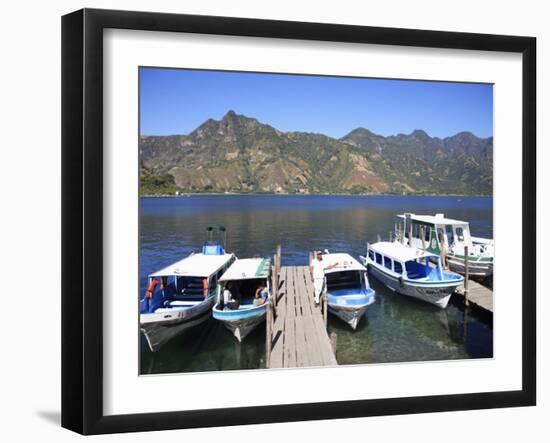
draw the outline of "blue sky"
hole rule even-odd
[[[469,131],[480,137],[493,136],[493,89],[491,85],[458,83],[352,78],[182,70],[175,69],[140,68],[140,131],[142,135],[188,134],[209,118],[220,119],[230,110],[255,118],[282,131],[299,131],[320,133],[338,138],[342,137],[357,127],[364,127],[383,136],[412,132],[415,128],[425,130],[430,136],[447,137],[462,131]]]

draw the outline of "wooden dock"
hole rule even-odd
[[[493,305],[494,299],[493,290],[481,284],[474,280],[468,279],[468,290],[467,297],[465,297],[465,291],[464,286],[459,287],[455,293],[466,303],[482,309],[493,314]]]
[[[271,344],[267,346],[269,354],[268,363],[268,368],[281,368],[327,366],[337,365],[335,354],[326,327],[321,308],[314,305],[313,289],[308,266],[285,266],[279,268],[278,287],[278,292],[274,306],[272,318],[272,323],[267,327],[268,333],[271,337]]]

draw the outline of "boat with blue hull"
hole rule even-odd
[[[453,292],[464,283],[464,277],[456,273],[444,270],[439,256],[424,250],[406,246],[398,242],[380,242],[367,245],[367,256],[362,258],[372,276],[379,280],[392,291],[430,303],[441,308],[446,308]]]
[[[212,239],[212,234],[215,229],[225,235],[225,228],[209,226],[207,230],[209,238],[204,244],[201,251],[190,255],[148,276],[148,284],[145,295],[140,301],[140,328],[148,347],[152,352],[156,351],[173,338],[186,330],[211,318],[211,310],[216,300],[218,280],[233,262],[236,258],[234,254],[227,253],[220,242]]]
[[[328,311],[347,323],[351,328],[355,330],[371,304],[375,302],[375,292],[369,285],[366,268],[358,261],[347,253],[324,253],[319,255],[312,261],[313,274],[316,274],[315,267],[322,267],[324,275],[324,288],[323,292],[327,297]]]
[[[240,343],[256,327],[265,320],[269,301],[272,297],[271,278],[271,261],[266,258],[247,258],[245,259],[237,259],[220,278],[218,290],[218,300],[212,311],[213,317],[224,325]]]

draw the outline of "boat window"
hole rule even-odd
[[[353,289],[361,286],[361,273],[356,271],[344,271],[342,272],[335,272],[326,274],[327,289],[330,291],[336,291],[340,290]]]
[[[463,228],[459,227],[457,227],[456,230],[456,234],[459,241],[464,241],[464,239]]]
[[[394,261],[394,272],[399,273],[397,274],[402,274],[403,271],[402,266],[400,262]]]
[[[368,253],[369,258],[374,261],[374,252],[371,250],[369,250]]]
[[[203,282],[201,277],[177,277],[177,293],[173,295],[177,298],[186,297],[184,298],[203,297]]]
[[[376,263],[381,264],[382,264],[382,257],[380,253],[376,253]]]
[[[454,243],[454,237],[452,229],[452,227],[448,225],[446,227],[447,240],[449,245],[453,245]]]
[[[391,270],[392,268],[392,260],[390,258],[386,257],[384,257],[384,266],[389,269]]]

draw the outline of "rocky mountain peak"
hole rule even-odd
[[[209,119],[188,135],[141,137],[139,146],[142,183],[142,193],[173,192],[177,189],[184,192],[233,192],[242,193],[259,192],[282,193],[351,193],[492,194],[492,138],[483,139],[465,131],[443,139],[429,136],[424,130],[416,129],[412,133],[383,137],[363,127],[356,128],[340,140],[325,135],[302,132],[282,132],[253,118],[229,110],[220,120]]]

